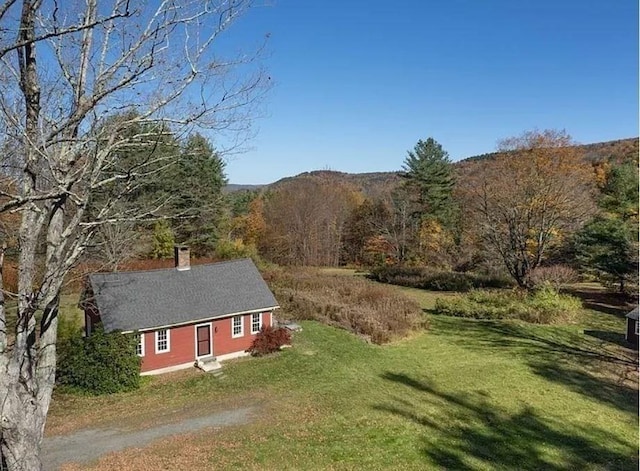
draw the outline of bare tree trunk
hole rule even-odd
[[[47,409],[39,402],[35,366],[37,361],[36,340],[35,300],[33,291],[35,268],[35,255],[42,222],[39,209],[34,201],[23,209],[19,236],[20,248],[18,282],[18,305],[16,335],[11,355],[4,365],[0,387],[0,453],[9,471],[42,469],[39,456]],[[25,102],[25,162],[21,193],[26,199],[35,192],[38,161],[36,145],[38,141],[38,125],[40,109],[40,91],[37,74],[35,44],[29,42],[35,38],[35,13],[38,6],[29,1],[24,1],[21,15],[19,39],[28,43],[17,50],[21,79],[20,86]]]

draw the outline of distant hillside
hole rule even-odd
[[[309,178],[323,178],[352,185],[359,189],[368,197],[375,197],[399,184],[402,180],[399,172],[375,172],[354,174],[335,171],[320,170],[301,173],[295,176],[286,177],[267,185],[246,185],[228,184],[225,191],[256,190],[272,188],[294,179]],[[639,137],[582,145],[578,146],[583,149],[587,158],[592,161],[597,161],[608,159],[618,162],[634,161],[638,163],[639,145]],[[488,153],[469,157],[454,163],[456,167],[462,169],[473,163],[480,164],[483,160],[493,158],[498,153]]]
[[[295,179],[314,178],[328,179],[333,181],[351,185],[359,189],[368,197],[377,197],[386,189],[395,187],[400,182],[401,178],[398,172],[379,172],[361,173],[353,174],[335,171],[320,170],[316,171],[307,172],[291,177],[286,177],[268,186],[271,187],[276,187],[290,181]]]
[[[594,161],[598,161],[606,159],[610,159],[616,162],[637,161],[639,152],[639,137],[631,138],[588,144],[580,145],[577,147],[585,151],[585,157],[589,160]],[[495,152],[473,156],[463,159],[456,163],[463,164],[466,162],[478,161],[495,157],[499,153]]]
[[[263,188],[268,185],[258,185],[238,184],[227,184],[224,188],[224,192],[228,193],[240,191],[252,191],[259,190]]]

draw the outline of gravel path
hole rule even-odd
[[[45,438],[43,445],[42,456],[45,471],[55,471],[63,464],[69,462],[88,462],[96,459],[107,453],[118,451],[132,447],[142,447],[159,438],[197,431],[209,427],[221,427],[248,423],[255,408],[247,407],[212,414],[204,416],[133,432],[113,429],[86,429],[67,435]]]

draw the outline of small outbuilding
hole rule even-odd
[[[633,344],[637,346],[639,338],[639,308],[637,307],[626,315],[627,323],[627,329],[625,338],[628,342]]]
[[[119,331],[125,334],[135,334],[138,340],[137,353],[141,358],[141,374],[156,374],[189,367],[207,362],[215,362],[246,355],[246,351],[262,327],[272,325],[274,311],[280,307],[251,259],[246,259],[203,265],[191,266],[189,250],[185,247],[175,247],[175,268],[132,272],[96,273],[89,275],[81,306],[84,310],[86,335],[90,335],[96,325],[101,324],[106,332]]]

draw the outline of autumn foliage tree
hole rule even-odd
[[[346,184],[337,183],[321,176],[306,176],[282,183],[265,196],[264,211],[264,219],[265,225],[264,234],[260,241],[260,253],[270,260],[279,263],[293,265],[335,266],[339,264],[345,224],[353,209],[357,206],[361,199],[358,191]]]
[[[499,147],[500,153],[491,159],[473,167],[466,176],[463,194],[466,217],[473,221],[474,228],[489,249],[495,252],[508,272],[521,287],[530,287],[530,274],[543,260],[550,245],[561,240],[583,224],[594,210],[592,195],[593,173],[591,166],[586,164],[571,138],[565,131],[546,130],[526,132],[519,136],[502,141]]]

